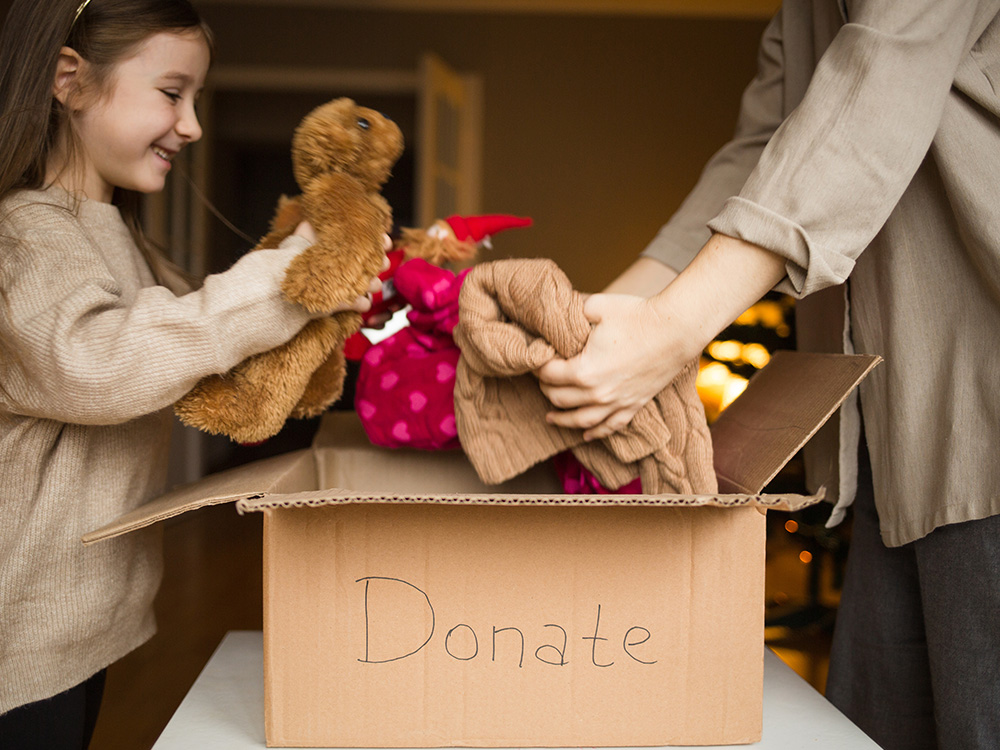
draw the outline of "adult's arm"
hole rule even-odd
[[[905,3],[871,0],[848,5],[850,22],[841,29],[820,62],[802,102],[773,134],[739,195],[726,201],[720,214],[708,224],[714,233],[692,264],[672,283],[650,300],[600,295],[589,297],[584,311],[596,326],[583,353],[571,361],[554,360],[538,372],[543,390],[558,410],[548,416],[553,423],[586,429],[588,437],[601,437],[623,427],[643,404],[659,392],[708,341],[773,285],[787,277],[789,290],[800,295],[845,281],[857,257],[886,220],[928,151],[958,66],[998,8],[998,3],[961,0],[915,0]]]

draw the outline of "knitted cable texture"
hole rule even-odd
[[[456,373],[455,396],[456,423],[461,444],[483,482],[496,485],[567,449],[609,489],[615,489],[640,476],[645,494],[717,492],[710,436],[702,405],[695,389],[697,362],[690,362],[665,389],[641,409],[624,429],[606,438],[585,443],[582,431],[546,424],[544,415],[553,408],[542,392],[533,372],[556,356],[569,358],[582,352],[591,329],[583,310],[584,299],[554,262],[546,259],[513,259],[476,265],[465,280],[459,300],[459,323],[453,335],[461,351]]]

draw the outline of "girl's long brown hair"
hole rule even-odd
[[[188,0],[91,0],[76,18],[80,0],[14,0],[0,32],[0,201],[17,189],[39,189],[45,187],[46,165],[63,127],[71,127],[67,113],[52,93],[59,50],[66,45],[88,62],[87,100],[95,100],[108,93],[115,65],[131,56],[147,38],[159,32],[201,33],[211,49],[212,34]],[[145,237],[140,222],[141,194],[116,188],[113,199],[154,274],[159,277],[166,260]]]

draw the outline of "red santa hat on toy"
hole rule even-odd
[[[476,243],[482,243],[489,247],[489,238],[497,232],[512,228],[528,227],[533,223],[531,218],[503,214],[491,214],[475,216],[452,216],[445,219],[459,241],[466,241],[470,240]]]

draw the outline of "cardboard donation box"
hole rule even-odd
[[[762,508],[795,510],[820,499],[758,494],[878,361],[878,357],[779,353],[712,427],[720,495],[564,495],[550,467],[542,464],[500,487],[483,486],[462,453],[379,449],[370,444],[354,414],[329,413],[310,448],[218,474],[164,496],[85,538],[91,544],[206,504],[237,501],[239,510],[264,512],[264,599],[265,727],[270,747],[601,746],[741,744],[761,739],[765,521]]]

